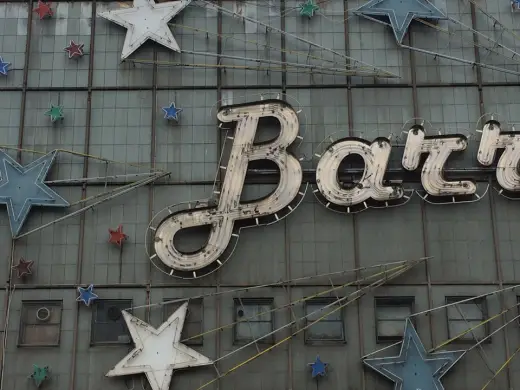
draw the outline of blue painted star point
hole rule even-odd
[[[0,74],[7,76],[7,74],[9,70],[8,67],[12,64],[8,62],[4,62],[3,58],[0,55]]]
[[[51,167],[55,157],[56,151],[51,152],[40,158],[25,166],[21,165],[6,153],[0,149],[0,204],[5,204],[7,208],[10,225],[13,237],[17,236],[21,229],[32,207],[32,206],[59,207],[68,207],[69,203],[45,184],[44,181]]]
[[[309,363],[309,365],[312,369],[312,378],[316,378],[318,376],[325,376],[328,363],[326,363],[322,362],[319,356],[317,356],[315,362],[311,363]]]
[[[93,291],[94,285],[92,284],[86,288],[78,287],[78,291],[79,295],[77,298],[78,302],[82,301],[86,306],[90,306],[90,303],[95,300],[98,299],[98,295],[96,295]]]
[[[174,102],[172,102],[169,107],[163,107],[162,109],[165,114],[164,118],[167,119],[172,119],[176,121],[178,121],[180,112],[182,112],[183,108],[178,108],[176,107]]]
[[[411,321],[407,318],[401,349],[399,356],[378,358],[365,359],[363,363],[395,383],[394,390],[423,389],[445,390],[440,380],[462,357],[466,351],[445,351],[432,353],[428,353],[425,349]]]
[[[434,20],[446,19],[446,15],[432,4],[429,0],[371,0],[354,11],[354,14],[367,17],[378,18],[384,18],[388,19],[393,30],[398,43],[401,43],[407,31],[409,26],[414,18]]]

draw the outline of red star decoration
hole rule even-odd
[[[38,13],[40,20],[41,20],[48,16],[48,17],[52,17],[54,13],[53,14],[53,10],[50,7],[51,3],[46,3],[41,0],[38,0],[38,7],[32,10]]]
[[[118,230],[115,230],[109,229],[109,243],[112,243],[117,245],[121,247],[124,240],[125,240],[129,237],[127,235],[123,233],[123,229],[122,225],[119,225],[117,229]]]
[[[25,275],[30,275],[32,274],[32,270],[31,268],[34,263],[34,261],[25,261],[23,257],[20,259],[18,264],[12,267],[12,268],[17,270],[17,278],[21,278]]]
[[[82,43],[77,44],[72,40],[71,39],[69,46],[65,47],[64,51],[68,52],[69,59],[74,58],[72,57],[77,56],[79,57],[83,56],[83,48],[84,44]]]

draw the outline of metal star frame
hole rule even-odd
[[[84,303],[87,307],[90,306],[91,302],[98,299],[98,295],[93,292],[94,286],[95,285],[91,284],[86,288],[79,287],[77,288],[79,295],[76,300],[76,301],[80,302],[80,301]]]
[[[4,62],[2,57],[0,55],[0,74],[7,76],[7,74],[9,70],[8,67],[12,64],[8,62]]]
[[[63,110],[63,106],[57,105],[59,106],[54,106],[52,103],[51,106],[49,110],[45,112],[45,115],[50,117],[53,124],[56,120],[60,119],[64,119]]]
[[[310,18],[315,15],[313,14],[321,8],[316,4],[317,3],[313,0],[306,0],[305,2],[299,5],[299,11],[301,16],[306,16]]]
[[[33,364],[33,373],[29,377],[33,379],[36,386],[38,388],[41,386],[44,381],[49,379],[49,367],[47,366],[43,367],[39,367],[38,365]]]
[[[21,257],[18,264],[13,266],[12,268],[17,270],[17,276],[19,279],[26,275],[31,275],[32,273],[32,267],[34,263],[34,261],[27,261],[22,257]]]
[[[326,363],[322,362],[319,356],[320,355],[316,356],[315,362],[307,364],[312,368],[312,378],[316,378],[316,377],[320,376],[322,377],[326,375],[326,368],[328,367],[328,363]]]
[[[68,58],[71,59],[76,56],[77,57],[82,57],[84,54],[83,50],[84,44],[82,43],[76,43],[72,40],[70,40],[69,46],[65,47],[64,49],[68,54]]]
[[[175,102],[171,102],[169,107],[163,107],[162,109],[165,114],[164,118],[169,120],[171,119],[177,121],[179,120],[179,115],[183,110],[182,108],[178,108],[175,106]]]
[[[180,49],[167,23],[187,6],[191,3],[191,0],[179,0],[157,3],[153,0],[133,0],[133,7],[118,9],[100,13],[97,15],[126,28],[127,32],[121,57],[121,61],[125,59],[141,46],[145,41],[152,40],[176,52],[180,52]]]
[[[425,349],[410,319],[407,319],[406,322],[401,350],[399,356],[379,358],[365,359],[363,363],[395,383],[394,390],[423,389],[445,390],[440,380],[462,357],[467,351],[445,351],[432,353],[428,353]]]
[[[129,331],[136,347],[131,351],[111,370],[105,375],[109,377],[129,375],[144,373],[147,377],[152,390],[169,390],[171,379],[174,371],[181,369],[209,365],[213,363],[210,359],[180,342],[188,305],[184,303],[157,329],[125,311],[122,312]]]
[[[432,4],[429,0],[371,0],[354,11],[354,15],[367,16],[377,18],[388,18],[394,32],[397,42],[401,43],[405,35],[412,20],[419,18],[433,20],[446,19],[446,15]]]
[[[0,204],[5,204],[7,208],[10,225],[13,236],[17,236],[21,229],[32,207],[32,206],[51,207],[68,207],[69,203],[44,183],[44,181],[52,165],[57,152],[56,151],[49,153],[42,157],[25,166],[21,165],[7,154],[0,149]]]

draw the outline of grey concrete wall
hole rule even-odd
[[[229,144],[214,115],[219,104],[234,104],[282,95],[299,111],[303,141],[295,151],[306,170],[316,166],[310,158],[329,134],[351,135],[369,139],[393,134],[392,168],[399,168],[406,126],[413,117],[425,118],[437,132],[472,134],[467,151],[450,157],[449,168],[476,168],[477,138],[474,129],[481,114],[495,111],[506,128],[520,120],[518,77],[399,49],[389,29],[348,12],[365,2],[335,0],[321,4],[322,12],[310,20],[298,16],[296,0],[241,2],[222,0],[225,7],[401,75],[394,80],[238,69],[170,67],[169,62],[217,64],[217,58],[173,53],[153,43],[144,44],[132,58],[147,61],[157,60],[160,65],[119,63],[125,30],[91,14],[115,7],[116,3],[54,2],[55,18],[39,22],[27,2],[0,3],[0,54],[12,64],[8,77],[0,77],[0,145],[43,152],[64,149],[121,162],[109,165],[92,158],[60,154],[47,180],[138,173],[129,163],[151,165],[171,172],[171,176],[155,186],[139,189],[21,239],[12,242],[6,212],[0,209],[0,280],[7,282],[0,293],[0,330],[3,342],[3,390],[28,390],[34,385],[28,380],[33,364],[50,366],[52,378],[46,388],[64,390],[119,390],[148,388],[142,377],[108,379],[103,376],[130,350],[131,345],[91,345],[93,309],[76,303],[76,286],[93,283],[101,299],[130,299],[135,306],[327,273],[428,256],[433,259],[346,307],[343,313],[346,342],[335,345],[311,345],[305,341],[303,332],[209,387],[213,389],[262,390],[312,389],[389,390],[393,384],[361,366],[361,357],[389,344],[376,343],[374,296],[415,296],[414,310],[418,312],[443,305],[447,296],[473,296],[520,283],[519,204],[501,196],[492,188],[479,203],[433,206],[415,197],[403,207],[345,215],[330,212],[315,200],[310,187],[301,205],[290,216],[274,225],[243,230],[233,257],[217,272],[196,282],[173,279],[157,270],[146,257],[144,236],[150,219],[160,210],[176,203],[210,197],[221,153]],[[173,33],[182,49],[220,54],[305,63],[310,47],[291,38],[210,10],[190,6],[174,19]],[[203,331],[226,326],[223,330],[206,334],[202,346],[192,347],[215,360],[240,347],[233,343],[234,298],[272,298],[277,307],[330,288],[330,280],[323,280],[206,297],[203,302]],[[519,346],[518,325],[516,321],[492,337],[492,342],[471,351],[444,379],[445,389],[479,390],[493,375],[487,365],[496,371]],[[404,42],[458,57],[519,70],[516,61],[474,49],[472,32],[455,30],[451,37],[415,23]],[[58,347],[19,347],[22,302],[33,300],[56,300],[63,306]],[[449,338],[445,309],[417,317],[417,331],[428,350]],[[450,16],[487,34],[495,34],[496,26],[481,12],[472,20],[470,2],[437,0]],[[175,373],[171,388],[195,390],[217,375],[212,367]],[[520,387],[520,361],[516,357],[487,389],[516,389]],[[484,1],[481,6],[506,25],[518,28],[520,15],[509,12],[509,1]],[[104,185],[53,187],[71,203],[104,192]],[[77,205],[67,210],[33,210],[24,226],[27,231],[78,209]],[[517,303],[516,291],[486,299],[489,317]],[[218,370],[222,374],[259,352],[253,345],[219,362]],[[315,385],[307,365],[318,354],[330,364],[328,376]],[[280,327],[305,313],[303,304],[274,312],[273,327]],[[21,257],[35,261],[31,277],[19,281],[10,267]],[[163,319],[161,306],[134,309],[134,314],[158,327]],[[107,243],[108,230],[121,224],[129,237],[122,250]],[[269,192],[276,181],[274,176],[268,184],[246,184],[243,197],[253,200]],[[77,61],[68,59],[63,49],[71,39],[85,43],[85,56]],[[180,123],[165,122],[161,109],[173,100],[182,110]],[[51,104],[63,104],[65,119],[52,125],[44,113]],[[489,323],[491,332],[518,314],[516,308]],[[495,39],[518,50],[520,45],[506,34],[496,34]],[[338,56],[313,48],[311,56],[339,60]],[[336,276],[332,281],[336,287],[353,280],[351,276]],[[298,329],[294,327],[277,333],[274,341],[280,341]],[[19,155],[24,165],[36,157],[27,151]],[[468,349],[471,344],[454,342],[448,349]],[[339,297],[355,292],[355,286],[338,290]],[[224,65],[246,65],[240,61],[221,59]],[[260,138],[277,131],[266,127]],[[287,48],[285,53],[261,45]],[[396,346],[380,354],[398,353]],[[405,183],[406,187],[417,188],[417,183]]]

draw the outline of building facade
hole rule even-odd
[[[192,1],[169,22],[181,53],[149,40],[121,61],[127,30],[98,14],[133,7],[132,2],[72,1],[51,3],[52,15],[32,11],[43,4],[33,0],[0,3],[0,57],[11,65],[0,79],[0,143],[7,156],[25,167],[53,150],[58,150],[45,180],[69,207],[32,207],[18,234],[13,234],[13,217],[3,205],[0,211],[0,279],[6,282],[0,297],[2,349],[0,390],[24,390],[37,387],[36,367],[48,367],[48,378],[42,378],[41,388],[61,390],[132,390],[152,388],[144,374],[110,377],[104,376],[135,347],[121,309],[158,328],[190,297],[181,339],[189,347],[216,362],[212,365],[175,371],[170,389],[273,390],[308,389],[383,390],[395,388],[393,382],[363,364],[363,358],[398,355],[406,318],[413,314],[413,325],[426,349],[468,350],[441,380],[446,390],[520,389],[518,313],[520,274],[519,202],[497,180],[499,154],[488,167],[479,162],[482,130],[489,119],[498,121],[503,132],[512,130],[519,119],[520,71],[518,64],[520,14],[509,0],[436,0],[431,2],[448,17],[423,23],[412,21],[401,43],[394,35],[392,27],[355,13],[366,0],[326,0],[309,16],[299,0]],[[210,199],[210,209],[219,203],[232,148],[237,127],[216,118],[221,107],[251,103],[270,104],[274,101],[288,102],[298,117],[299,136],[289,149],[301,166],[302,186],[290,212],[241,231],[226,248],[226,261],[206,276],[170,273],[154,253],[154,235],[148,224],[179,203]],[[317,164],[330,144],[342,139],[371,141],[384,136],[392,145],[385,178],[404,189],[405,200],[397,208],[361,201],[351,210],[348,201],[336,209],[321,198],[316,181]],[[402,160],[411,126],[422,125],[428,136],[462,136],[468,147],[450,154],[446,164],[432,167],[451,180],[474,180],[475,193],[437,198],[428,194],[420,175],[424,158],[416,169],[404,169]],[[283,174],[272,162],[253,161],[239,195],[240,202],[254,202],[274,192]],[[188,253],[206,246],[210,230],[201,224],[181,232],[172,245]],[[359,156],[347,156],[337,173],[341,189],[352,190],[361,180],[364,166]],[[280,132],[280,123],[261,117],[255,140],[268,142]],[[373,281],[402,261],[420,261],[401,275],[374,286]],[[87,306],[78,297],[78,288],[93,285],[97,299]],[[312,365],[318,356],[327,364],[324,376],[313,377]],[[176,118],[166,118],[171,103],[183,111],[174,111]],[[2,170],[4,186],[8,170],[5,155]],[[117,227],[127,236],[118,246]],[[480,297],[454,306],[458,299]],[[321,319],[322,307],[331,314]],[[517,160],[509,168],[516,173]],[[157,175],[150,183],[141,180]]]

